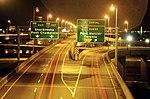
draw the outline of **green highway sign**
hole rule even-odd
[[[104,42],[104,38],[105,24],[105,20],[103,19],[78,19],[77,22],[77,42]]]
[[[58,39],[59,37],[59,31],[58,26],[59,26],[58,22],[54,22],[44,21],[32,21],[30,22],[31,32],[30,37],[34,39],[35,38],[43,38],[54,39]]]

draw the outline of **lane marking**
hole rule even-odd
[[[77,89],[78,84],[80,77],[83,65],[83,60],[84,62],[85,56],[82,61],[82,65],[80,66],[80,70],[79,71],[77,80],[75,84],[75,87],[72,88],[67,85],[64,79],[64,71],[63,73],[64,69],[64,64],[69,50],[69,48],[65,55],[63,61],[62,67],[61,72],[62,70],[61,75],[61,79],[64,84],[68,89],[71,93],[72,97],[74,97]],[[70,46],[70,48],[71,48],[71,47]]]
[[[43,89],[45,85],[45,83],[47,79],[49,72],[52,66],[52,64],[57,54],[55,54],[59,52],[60,49],[61,51],[61,46],[53,56],[52,60],[48,69],[44,78],[44,80],[42,84],[42,86],[38,95],[38,99],[40,99],[43,91]]]
[[[64,50],[67,46],[67,43],[64,47],[63,45],[61,52],[60,52],[56,62],[55,67],[52,78],[50,90],[49,99],[51,99],[52,95],[53,87],[55,78],[56,72],[59,62],[61,56]]]
[[[105,66],[109,76],[114,89],[115,94],[116,98],[117,99],[119,99],[117,91],[115,87],[115,85],[111,75],[106,63],[104,59],[104,54],[102,55],[103,61]]]
[[[34,62],[30,65],[29,66],[29,67],[25,69],[25,70],[14,82],[9,88],[3,95],[1,98],[2,99],[5,97],[12,88],[18,81],[29,69],[37,60],[43,56],[42,54],[40,57],[36,58]]]
[[[93,59],[92,58],[91,65],[91,69],[90,67],[91,72],[90,73],[92,72],[92,75],[94,75],[93,67],[94,67]],[[94,99],[97,99],[96,94],[96,89],[93,87],[92,90],[93,88]],[[92,86],[95,86],[94,85],[94,76],[90,76],[92,77]],[[93,99],[93,96],[92,97]]]
[[[102,98],[107,99],[107,95],[105,89],[102,88],[104,87],[103,82],[101,76],[100,70],[98,69],[98,73],[99,74],[97,78],[97,75],[96,75],[96,69],[94,67],[95,75],[96,75],[96,80],[99,87],[101,86],[102,87],[101,91],[99,90],[99,92],[102,97]],[[96,55],[96,66],[98,68],[99,67],[99,64],[98,64],[98,54]],[[98,77],[99,77],[99,80],[98,80]],[[99,81],[99,80],[101,80]],[[102,92],[101,92],[102,91]]]

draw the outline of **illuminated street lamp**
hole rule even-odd
[[[110,17],[106,14],[104,18],[108,20],[108,26],[107,24],[108,30],[108,52],[109,50],[109,31],[110,33],[109,28],[109,23]]]
[[[147,47],[150,41],[149,39],[145,39],[146,44],[147,42]]]
[[[118,8],[116,6],[112,5],[111,5],[110,9],[111,11],[115,11],[116,16],[115,23],[115,39],[116,37],[115,42],[116,42],[115,45],[115,63],[117,67],[118,61],[118,22],[116,21],[118,21],[117,17],[118,13]]]
[[[107,14],[103,17],[108,20],[108,25],[107,25],[109,29],[109,24],[110,18]]]
[[[8,20],[8,24],[11,24],[11,22],[12,21]]]
[[[9,26],[10,28],[11,25],[11,20],[6,21],[8,22],[8,34],[10,30]]]
[[[129,35],[128,37],[127,35],[127,42],[128,40],[129,44],[127,44],[127,49],[128,51],[128,47],[132,46],[130,44],[130,43],[133,39],[133,37]]]
[[[60,18],[58,16],[56,19],[56,22],[59,22]]]
[[[128,31],[128,24],[129,24],[127,20],[123,23],[126,24],[125,32],[127,33]]]
[[[48,19],[52,19],[52,14],[48,14],[47,19],[47,21],[51,21]]]
[[[8,20],[8,28],[11,24],[11,20]]]
[[[39,8],[40,7],[35,7],[33,10],[33,21],[36,21],[36,13],[38,13],[40,11]]]
[[[64,21],[65,22],[64,18],[61,22],[61,29],[63,26]]]
[[[36,14],[39,13],[40,9],[39,11],[39,7],[35,7],[33,10],[33,21],[36,21]],[[35,50],[34,45],[37,44],[37,39],[33,39],[33,54]]]
[[[132,41],[133,37],[132,39],[132,36],[127,36],[127,41],[130,41],[128,42]]]

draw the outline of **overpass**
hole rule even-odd
[[[127,75],[125,70],[127,70],[125,63],[129,61],[126,61],[127,56],[139,56],[141,60],[139,65],[138,68],[141,71],[139,75],[140,75],[139,82],[144,82],[144,85],[148,80],[145,78],[143,78],[145,74],[144,75],[145,67],[149,58],[144,57],[148,57],[149,49],[150,48],[140,47],[142,48],[137,47],[131,48],[128,49],[124,48],[119,49],[119,61],[118,66],[113,65],[114,51],[113,49],[111,50],[107,53],[107,49],[102,47],[98,48],[89,48],[85,50],[83,46],[80,50],[80,48],[72,47],[69,44],[67,47],[71,48],[70,52],[70,57],[80,59],[75,61],[74,61],[69,58],[65,57],[67,56],[67,51],[66,49],[64,53],[62,53],[63,57],[60,62],[64,61],[63,64],[58,64],[60,65],[59,66],[63,65],[63,70],[60,69],[56,70],[54,68],[54,72],[47,71],[51,73],[46,74],[49,75],[55,75],[55,71],[56,73],[57,81],[59,82],[61,81],[59,78],[60,74],[63,75],[63,84],[58,85],[57,87],[57,82],[53,83],[55,86],[51,87],[55,89],[60,88],[63,92],[64,90],[64,84],[67,88],[71,93],[75,98],[75,96],[76,90],[79,82],[79,91],[84,90],[91,89],[90,92],[95,94],[97,98],[101,96],[105,98],[113,96],[117,98],[118,99],[125,99],[129,98],[131,99],[133,98],[123,79],[121,79],[125,77],[127,80],[128,75]],[[11,73],[2,79],[1,80],[1,85],[7,85],[3,87],[8,87],[11,82],[7,82],[12,79],[13,76],[18,75],[23,72],[24,73],[27,75],[32,71],[32,75],[33,74],[38,76],[38,73],[44,72],[45,74],[44,70],[40,71],[35,70],[38,69],[43,68],[42,62],[43,64],[47,58],[53,56],[49,61],[52,61],[55,56],[57,61],[58,58],[61,54],[56,55],[56,56],[51,55],[52,53],[56,53],[56,50],[49,50],[54,47],[53,46],[49,46],[40,51],[31,57],[26,61],[20,65]],[[21,70],[29,65],[27,64],[31,64],[29,67],[33,64],[35,63],[33,62],[39,62],[32,66],[36,69],[31,69],[26,73]],[[55,49],[59,49],[65,45],[66,43],[70,44],[70,41],[68,41],[64,40],[64,42],[56,44]],[[92,90],[101,90],[98,97],[94,91],[92,91]],[[17,87],[21,83],[14,82],[14,85]],[[84,86],[89,84],[86,82],[89,82],[92,81],[92,85],[88,86]],[[20,76],[18,79],[26,79],[30,77],[25,78]],[[100,79],[101,81],[100,82],[107,81],[103,84],[98,81],[96,80]],[[132,78],[133,80],[129,82],[135,81],[137,82],[139,81]],[[38,64],[41,64],[41,67],[37,68]],[[28,88],[29,87],[24,85],[23,84],[24,88]],[[99,69],[103,71],[106,71],[104,72],[99,72]],[[97,55],[99,55],[100,59],[98,60],[97,61],[98,57]],[[41,83],[40,84],[38,83],[41,87],[38,88],[42,88]],[[30,85],[30,89],[34,86]],[[37,88],[35,88],[35,92],[37,92]],[[73,87],[72,83],[73,84],[74,82],[75,86]],[[47,86],[43,87],[48,89],[48,86],[46,87]],[[39,59],[41,58],[38,56],[42,56],[43,58]],[[111,85],[110,88],[106,86]],[[48,56],[44,57],[43,54]],[[76,48],[77,52],[74,52]],[[77,97],[79,94],[80,96],[82,95],[78,93]],[[94,63],[95,65],[96,66],[94,69]],[[44,59],[43,62],[41,59]],[[77,56],[74,54],[78,54]],[[56,65],[58,65],[56,61]],[[77,79],[77,83],[76,81],[75,79]],[[102,90],[103,92],[102,94],[101,92]],[[35,61],[34,60],[38,59]],[[82,70],[83,72],[80,71]],[[125,74],[126,76],[123,75]],[[101,76],[104,75],[106,76]],[[22,84],[24,83],[23,81]],[[31,83],[26,83],[29,84]]]
[[[52,97],[48,99],[60,99],[64,98],[71,99],[82,99],[84,98],[89,99],[93,99],[93,97],[96,99],[104,98],[105,99],[126,99],[128,98],[133,99],[133,98],[129,90],[121,77],[117,71],[115,67],[106,53],[106,49],[83,50],[88,52],[84,53],[85,54],[80,53],[80,54],[84,55],[80,57],[80,60],[73,60],[70,58],[71,54],[72,53],[68,54],[68,52],[73,44],[71,41],[75,40],[75,37],[71,36],[65,40],[55,45],[46,47],[37,53],[32,56],[17,67],[15,70],[5,77],[1,79],[1,85],[3,85],[3,87],[1,87],[0,93],[1,99],[5,98],[9,99],[12,95],[13,94],[16,99],[19,99],[21,96],[23,99],[30,98],[46,98],[47,96]],[[13,92],[18,92],[21,94],[16,94]],[[59,90],[59,95],[58,93]]]

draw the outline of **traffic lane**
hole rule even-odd
[[[113,88],[112,92],[113,90],[114,92],[114,93],[117,99],[126,99],[126,97],[123,91],[121,86],[120,85],[120,84],[115,75],[112,69],[111,64],[111,62],[110,64],[106,57],[106,54],[105,54],[100,51],[99,50],[100,55],[101,55],[99,60],[101,61],[106,70],[109,77],[108,79],[109,79],[111,84]],[[103,72],[102,68],[100,68],[101,72],[102,70]],[[108,91],[109,93],[112,91]],[[102,71],[102,76],[103,74],[103,73]]]
[[[53,90],[53,88],[55,80],[57,80],[57,74],[61,73],[60,72],[61,67],[62,63],[62,62],[64,58],[65,53],[69,53],[68,52],[70,48],[70,46],[69,45],[65,45],[62,49],[61,52],[57,55],[58,57],[56,59],[56,64],[52,66],[53,74],[52,76],[51,74],[52,78],[51,79],[45,78],[46,79],[47,79],[45,83],[43,83],[43,87],[41,91],[40,89],[39,95],[36,97],[39,99],[45,97],[46,98],[47,97],[49,99],[51,98]],[[48,85],[52,87],[49,88],[45,87],[45,85]],[[61,81],[62,80],[58,80],[57,82]],[[48,76],[50,76],[49,73]]]
[[[55,78],[54,85],[50,87],[53,88],[52,95],[51,97],[47,98],[50,99],[102,99],[100,98],[109,99],[125,99],[125,97],[113,73],[111,69],[110,64],[106,63],[104,58],[102,54],[104,54],[105,53],[95,52],[93,53],[87,54],[85,59],[83,59],[83,62],[75,61],[77,62],[70,60],[66,60],[65,66],[67,70],[62,71],[64,72],[64,82],[60,79],[60,74]],[[79,71],[77,74],[77,68],[81,69],[82,66],[82,71],[80,75],[80,77],[79,75]],[[65,82],[67,84],[67,87],[64,83]],[[79,79],[77,78],[79,77]],[[67,64],[68,63],[70,64]],[[60,82],[61,81],[63,82]]]
[[[33,66],[34,67],[34,71],[31,70],[34,75],[34,77],[32,77],[31,79],[30,78],[31,77],[30,74],[32,75],[31,73],[28,72],[26,74],[28,74],[28,75],[24,75],[23,78],[20,79],[20,81],[15,85],[20,84],[19,82],[23,82],[24,83],[24,82],[27,82],[27,84],[32,84],[32,83],[36,83],[36,81],[39,83],[39,80],[33,78],[36,77],[36,78],[39,78],[39,73],[37,73],[37,75],[35,75],[35,71],[38,71],[38,69],[35,69],[35,67],[39,68],[39,65],[41,65],[40,67],[42,68],[44,68],[42,67],[43,65],[42,64],[43,62],[40,61],[37,61],[37,63],[35,63],[35,66]],[[6,85],[8,87],[9,85],[12,85],[11,81],[9,84]],[[27,96],[29,96],[29,94],[28,93],[29,91],[26,92],[28,95]],[[25,86],[23,85],[22,87],[23,87],[23,90]],[[54,53],[56,50],[54,50]],[[12,95],[10,95],[10,98]],[[47,53],[46,55],[48,55]],[[38,77],[36,77],[38,75]],[[3,94],[2,92],[1,94]],[[24,98],[26,98],[25,96]],[[32,93],[33,91],[31,92]],[[18,77],[16,76],[16,77]],[[27,85],[25,84],[25,85]],[[17,98],[17,96],[16,97]],[[8,98],[9,99],[9,97]],[[7,85],[8,85],[8,86]],[[24,87],[23,87],[24,86]],[[32,88],[33,89],[33,88]],[[16,89],[15,90],[16,90]],[[34,89],[35,90],[35,89]],[[24,93],[23,93],[24,94]],[[20,94],[21,95],[21,94]],[[13,95],[14,96],[14,95]],[[32,96],[32,95],[31,95]],[[19,99],[19,98],[18,98]]]
[[[38,79],[40,78],[40,74],[35,72],[36,71],[37,71],[41,70],[41,74],[43,71],[43,67],[42,67],[45,63],[43,60],[45,60],[45,59],[46,58],[42,57],[37,61],[36,62],[34,61],[35,62],[32,66],[34,69],[34,71],[30,72],[28,72],[23,75],[22,76],[17,82],[14,86],[17,85],[25,85],[21,87],[23,87],[23,89],[27,89],[25,87],[27,86],[24,86],[30,84],[33,85],[31,84],[36,83],[40,81]],[[6,86],[9,88],[9,86],[12,87],[11,85],[14,83],[23,72],[24,71],[19,71],[21,72],[17,73],[17,76],[9,82]],[[7,95],[11,97],[8,97],[8,99],[12,97],[11,96],[15,96],[16,99],[18,95],[16,94],[16,96],[12,94],[14,94],[14,92],[12,90],[14,89],[11,89],[11,91],[12,95]],[[18,91],[17,90],[16,87],[14,90]],[[27,91],[27,95],[28,93],[29,92],[31,91]],[[44,55],[49,55],[47,53]],[[44,59],[42,60],[42,58],[44,58]],[[33,92],[32,90],[31,94]],[[21,95],[21,91],[20,94],[19,95]],[[1,93],[3,96],[2,92]],[[28,67],[27,65],[26,67]],[[20,90],[19,88],[18,90]],[[28,89],[28,86],[27,87]]]
[[[94,80],[97,78],[93,77],[96,75],[91,73],[91,69],[93,69],[93,67],[91,67],[91,59],[90,57],[88,61],[87,57],[85,63],[83,59],[83,61],[75,61],[67,59],[66,59],[64,67],[62,68],[65,70],[60,72],[62,73],[63,71],[63,79],[62,81],[62,77],[55,78],[54,86],[52,86],[53,89],[52,96],[47,99],[93,99],[93,94],[94,96],[95,94],[98,99],[101,98],[101,97],[98,90],[102,89],[97,86],[97,82]],[[82,71],[80,75],[80,70]],[[80,68],[83,67],[84,69]],[[63,82],[60,82],[61,81]]]
[[[89,72],[91,76],[88,77],[90,78],[81,79],[79,82],[78,89],[76,95],[78,95],[77,93],[81,94],[82,98],[86,97],[87,99],[94,99],[86,96],[89,96],[91,94],[91,96],[95,97],[95,99],[101,99],[99,98],[110,99],[125,99],[125,97],[120,86],[111,69],[110,64],[105,63],[105,59],[104,61],[103,56],[104,53],[98,52],[92,52],[94,53],[90,53],[86,54],[86,58],[84,63],[83,65],[82,74],[89,74]],[[86,91],[90,88],[92,90],[94,90],[90,93],[86,94],[88,91]],[[85,95],[80,93],[84,92],[84,88],[85,89]],[[88,82],[89,82],[92,81],[92,83],[90,86]],[[90,73],[88,69],[90,69],[91,72]]]

